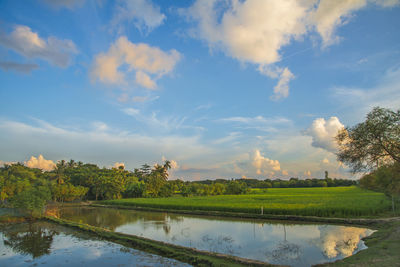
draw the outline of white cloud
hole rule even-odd
[[[126,85],[131,79],[126,80],[127,76],[135,77],[135,82],[141,86],[150,89],[155,89],[157,85],[154,81],[171,72],[181,57],[180,53],[175,50],[170,50],[169,52],[165,52],[156,47],[153,47],[143,43],[135,44],[131,42],[124,36],[122,36],[113,44],[107,52],[98,54],[95,58],[91,72],[93,78],[105,83],[112,84]],[[125,71],[119,69],[124,65],[127,67]],[[131,72],[135,73],[133,76]]]
[[[278,125],[282,126],[287,126],[291,124],[291,120],[288,119],[283,117],[275,117],[267,118],[262,116],[250,117],[243,117],[239,116],[237,117],[233,117],[223,118],[216,121],[220,122],[229,123],[233,123],[237,128],[250,129],[254,129],[263,131],[268,132],[273,132],[277,131],[276,126]]]
[[[198,136],[193,136],[167,135],[155,137],[123,131],[112,128],[105,131],[98,131],[95,129],[85,130],[67,127],[58,127],[49,123],[37,120],[37,125],[28,124],[14,121],[0,120],[0,145],[2,148],[0,152],[0,157],[6,160],[20,157],[28,153],[36,154],[40,150],[52,155],[55,158],[71,158],[85,162],[90,162],[98,164],[101,166],[110,166],[116,162],[124,162],[126,166],[132,169],[146,163],[150,163],[162,153],[169,156],[174,159],[177,167],[180,159],[187,161],[201,161],[208,160],[207,164],[212,161],[218,151],[201,143]]]
[[[72,55],[78,53],[78,51],[73,41],[65,39],[66,40],[60,40],[53,36],[48,37],[47,40],[41,38],[38,33],[34,32],[27,26],[17,25],[10,34],[0,33],[0,45],[12,50],[28,58],[37,58],[45,60],[60,67],[67,67],[70,63]]]
[[[128,115],[133,116],[134,116],[138,115],[140,112],[138,109],[130,108],[126,108],[122,111]]]
[[[24,162],[25,165],[30,168],[36,168],[44,170],[49,171],[54,169],[56,165],[52,160],[47,160],[41,155],[40,154],[37,158],[33,156],[31,156],[31,157],[28,161]]]
[[[311,23],[315,25],[317,31],[320,35],[323,42],[323,46],[331,45],[339,41],[339,37],[335,36],[335,29],[342,25],[346,23],[346,20],[350,17],[351,13],[367,5],[367,0],[341,0],[329,1],[323,0],[319,2],[318,8],[311,13]]]
[[[270,98],[274,100],[289,97],[289,82],[295,77],[288,68],[277,68],[274,75],[268,70],[272,64],[278,63],[282,59],[281,52],[282,48],[288,45],[294,40],[298,40],[315,31],[321,36],[323,47],[337,43],[340,38],[334,34],[336,29],[345,24],[354,12],[372,3],[385,7],[393,6],[398,4],[399,0],[334,0],[310,0],[306,1],[290,0],[277,1],[273,0],[228,0],[223,2],[214,0],[206,1],[197,0],[190,8],[181,10],[182,14],[196,23],[196,27],[191,31],[194,37],[204,40],[211,49],[219,49],[223,51],[229,56],[242,62],[246,62],[258,65],[258,70],[263,74],[275,79],[279,79],[278,83],[274,88],[274,95]]]
[[[149,0],[122,0],[118,2],[115,15],[114,16],[112,22],[113,25],[119,27],[119,31],[121,31],[121,23],[126,22],[134,24],[136,28],[143,32],[150,32],[155,28],[163,24],[163,23],[166,18],[164,14],[160,12],[160,7],[156,5]]]
[[[387,71],[381,80],[379,81],[377,85],[370,88],[361,88],[337,87],[333,89],[333,95],[343,108],[340,109],[347,108],[346,113],[349,117],[353,117],[355,121],[363,120],[366,114],[371,111],[373,107],[378,106],[393,109],[398,109],[400,106],[400,68]]]
[[[294,0],[280,1],[255,0],[241,1],[232,0],[228,2],[228,7],[221,12],[221,7],[217,1],[197,1],[184,13],[190,18],[198,22],[198,26],[195,35],[208,43],[210,47],[218,47],[224,50],[230,56],[242,62],[249,62],[263,67],[280,61],[281,57],[279,51],[284,46],[290,43],[291,40],[299,37],[306,32],[306,25],[303,21],[307,13],[307,7]],[[291,78],[289,69],[285,68],[283,75],[275,88],[275,93],[279,98],[288,96],[288,84]],[[220,21],[217,17],[221,17]]]
[[[337,144],[335,140],[335,137],[339,131],[344,128],[344,126],[337,117],[332,117],[327,121],[323,118],[319,118],[315,119],[309,129],[307,129],[304,133],[312,137],[312,146],[322,148],[328,151],[333,152],[337,151]]]
[[[278,160],[273,160],[265,157],[261,155],[261,152],[257,149],[256,149],[252,158],[252,164],[256,169],[256,174],[258,175],[265,174],[272,175],[276,172],[281,170],[280,164]]]
[[[0,61],[0,68],[6,71],[12,70],[15,71],[25,73],[29,73],[33,70],[37,69],[40,67],[36,64],[26,64],[14,62],[4,61]]]
[[[232,143],[230,142],[234,141],[241,136],[241,133],[239,132],[233,132],[231,133],[230,133],[226,136],[215,140],[211,143],[216,144]]]
[[[294,79],[295,77],[291,71],[287,68],[275,68],[274,73],[268,72],[267,76],[271,77],[272,78],[279,78],[278,84],[274,87],[274,93],[270,98],[273,100],[278,100],[282,98],[285,98],[289,96],[289,84],[290,80]]]

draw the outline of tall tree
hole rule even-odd
[[[338,160],[344,163],[350,167],[354,173],[356,172],[375,169],[383,165],[391,164],[395,162],[400,162],[400,110],[394,111],[385,108],[375,107],[367,116],[365,122],[360,123],[352,127],[348,127],[340,131],[336,137],[338,148],[337,156]]]

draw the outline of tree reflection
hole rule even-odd
[[[28,223],[30,224],[23,224],[13,225],[12,227],[4,228],[2,230],[4,237],[4,245],[11,248],[14,252],[25,255],[31,255],[34,259],[50,253],[51,245],[53,241],[53,236],[58,233],[55,231],[49,230],[37,224]]]
[[[278,243],[276,247],[271,251],[266,253],[267,258],[272,260],[275,261],[295,261],[300,259],[301,251],[301,247],[298,245],[287,241],[286,225],[284,224],[283,223],[284,233],[284,240]]]

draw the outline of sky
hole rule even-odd
[[[142,0],[47,0],[23,1],[1,0],[0,6],[0,164],[19,162],[46,170],[53,168],[55,162],[64,159],[92,163],[107,167],[122,165],[130,171],[144,164],[162,163],[166,159],[173,161],[170,178],[188,180],[227,178],[323,178],[327,170],[330,177],[355,179],[347,167],[336,160],[337,147],[334,138],[338,130],[364,121],[366,114],[376,106],[398,110],[400,106],[400,0],[394,0],[221,0],[170,1]]]

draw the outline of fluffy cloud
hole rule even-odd
[[[163,23],[166,18],[166,16],[160,12],[160,7],[155,5],[149,0],[123,0],[118,3],[114,17],[111,23],[116,26],[126,21],[130,23],[131,22],[141,31],[148,32],[159,26]]]
[[[54,169],[56,165],[52,160],[47,160],[41,155],[40,154],[37,158],[33,156],[31,156],[31,157],[28,161],[24,162],[25,165],[30,168],[36,168],[44,170],[49,171]]]
[[[340,40],[335,34],[336,29],[347,22],[352,13],[372,3],[385,7],[389,7],[398,4],[399,0],[339,0],[335,1],[327,0],[311,0],[307,1],[291,0],[248,0],[244,1],[236,0],[230,0],[223,2],[215,0],[205,1],[197,0],[192,6],[180,12],[195,22],[196,26],[192,35],[206,41],[210,48],[216,48],[225,51],[227,55],[242,62],[248,62],[258,65],[258,70],[263,74],[279,80],[274,89],[274,95],[270,98],[274,100],[287,97],[289,93],[289,81],[295,77],[288,68],[276,68],[275,75],[267,70],[282,59],[280,50],[294,40],[298,40],[304,36],[315,31],[321,36],[323,48]]]
[[[252,160],[252,164],[256,169],[257,176],[258,175],[265,174],[272,175],[277,171],[281,170],[280,164],[278,160],[273,160],[265,157],[261,155],[260,150],[256,149],[253,156]]]
[[[0,68],[6,71],[12,70],[15,71],[25,73],[29,73],[33,70],[37,69],[40,67],[36,64],[25,64],[13,62],[5,61],[1,61],[0,64]]]
[[[264,74],[271,78],[278,79],[278,83],[274,88],[274,93],[275,94],[270,97],[272,100],[278,100],[282,98],[285,98],[289,96],[289,81],[296,77],[292,74],[292,73],[287,67],[285,68],[280,68],[278,67],[272,68],[269,66],[259,66],[259,71]]]
[[[125,164],[122,162],[115,162],[113,166],[111,167],[114,168],[119,169],[119,167],[123,167],[124,170],[125,168]]]
[[[323,118],[319,118],[315,119],[309,129],[304,133],[312,137],[312,146],[322,148],[326,150],[331,152],[335,152],[337,148],[337,144],[335,140],[335,136],[337,135],[338,131],[344,128],[344,126],[337,117],[332,117],[327,121]]]
[[[60,67],[67,67],[71,60],[72,55],[78,53],[78,51],[74,43],[70,40],[60,40],[53,36],[48,37],[47,40],[41,38],[37,33],[32,31],[28,26],[17,25],[10,34],[0,33],[0,45],[12,50],[28,58],[37,58],[45,60]]]
[[[96,56],[94,62],[91,72],[93,78],[105,83],[112,84],[118,84],[122,85],[127,83],[126,76],[131,75],[134,71],[135,82],[141,86],[150,89],[156,88],[156,80],[171,72],[181,57],[180,53],[175,50],[170,50],[169,52],[165,52],[156,47],[152,47],[146,44],[141,43],[137,44],[132,43],[124,36],[118,39],[110,48],[106,53],[101,53]],[[126,72],[119,69],[123,65],[127,65]]]
[[[248,62],[256,64],[262,67],[280,61],[281,57],[279,53],[280,48],[290,43],[291,39],[299,37],[306,32],[306,25],[303,21],[307,13],[307,7],[303,6],[297,1],[293,0],[283,1],[277,1],[255,0],[241,1],[231,0],[227,8],[220,12],[221,7],[217,1],[197,1],[185,13],[192,19],[198,22],[196,35],[202,39],[206,40],[211,47],[220,47],[230,56],[242,62]],[[281,97],[288,97],[288,83],[292,77],[289,75],[290,71],[286,68],[275,89],[275,94]],[[220,21],[217,17],[221,17]]]
[[[339,41],[339,37],[335,36],[334,32],[337,27],[345,23],[350,14],[354,11],[360,9],[366,5],[366,0],[346,0],[326,1],[320,1],[317,9],[311,14],[311,22],[314,24],[317,31],[321,37],[323,42],[323,46],[327,46]]]

